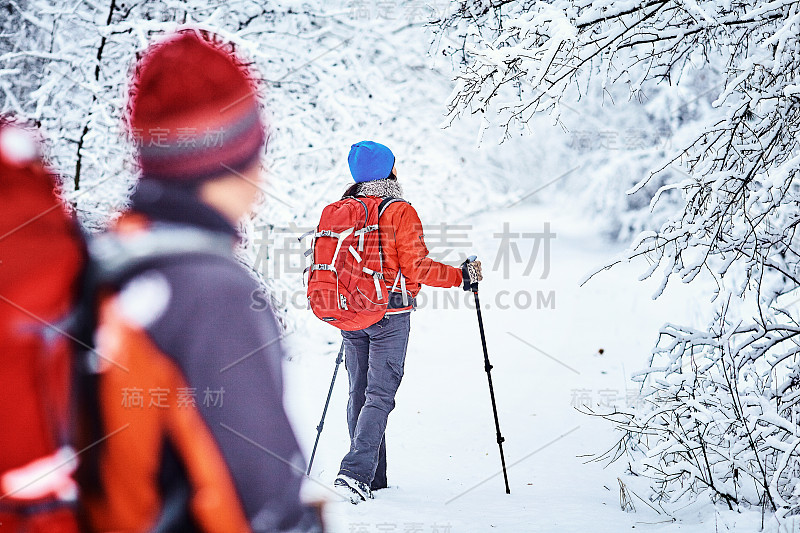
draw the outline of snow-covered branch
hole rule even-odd
[[[800,1],[697,2],[684,0],[594,1],[488,1],[461,3],[437,24],[441,34],[452,38],[448,52],[460,61],[461,71],[449,103],[451,119],[466,112],[483,114],[489,122],[506,127],[527,122],[540,111],[558,114],[568,89],[596,82],[605,90],[622,83],[634,98],[646,89],[682,84],[688,76],[701,71],[711,78],[716,98],[702,130],[630,190],[636,192],[667,172],[680,169],[678,178],[658,183],[650,208],[655,209],[666,195],[678,191],[682,200],[669,204],[674,210],[665,223],[640,235],[620,261],[646,257],[652,264],[643,277],[661,276],[657,298],[673,278],[689,284],[701,274],[716,279],[715,317],[704,329],[665,324],[646,370],[637,375],[647,402],[642,408],[608,414],[624,435],[610,458],[629,457],[631,472],[652,478],[655,495],[672,501],[707,493],[729,505],[761,505],[782,517],[800,511],[800,420],[800,358],[798,294],[800,283],[800,251],[796,229],[800,220],[800,97]]]

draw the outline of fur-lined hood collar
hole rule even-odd
[[[355,190],[355,195],[360,196],[372,196],[397,198],[402,199],[403,193],[402,187],[396,179],[385,178],[383,179],[359,183]]]

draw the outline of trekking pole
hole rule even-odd
[[[478,291],[478,284],[477,282],[470,285],[474,297],[484,357],[485,369],[487,375],[496,430],[497,441],[499,448],[505,484],[506,494],[510,494],[510,489],[507,474],[503,448],[504,439],[501,434],[491,373],[492,366],[489,360],[482,317]],[[476,260],[474,256],[469,260]]]
[[[309,476],[311,471],[316,451],[323,427],[326,414],[332,394],[339,366],[343,359],[344,347],[344,341],[343,341],[340,348],[336,361],[335,367],[328,394],[324,407],[321,419],[319,425],[316,427],[317,433],[316,439],[313,447],[306,475]]]

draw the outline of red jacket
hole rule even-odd
[[[429,252],[425,244],[422,224],[416,211],[409,203],[397,201],[388,205],[379,220],[382,247],[384,256],[384,279],[391,292],[399,269],[405,279],[406,289],[412,297],[418,294],[422,285],[441,287],[454,287],[462,284],[462,274],[459,268],[437,262],[427,257]],[[400,292],[399,282],[394,292]]]

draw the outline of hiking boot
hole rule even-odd
[[[368,499],[373,499],[374,497],[370,488],[368,485],[343,474],[338,475],[333,484],[336,491],[355,505]]]

